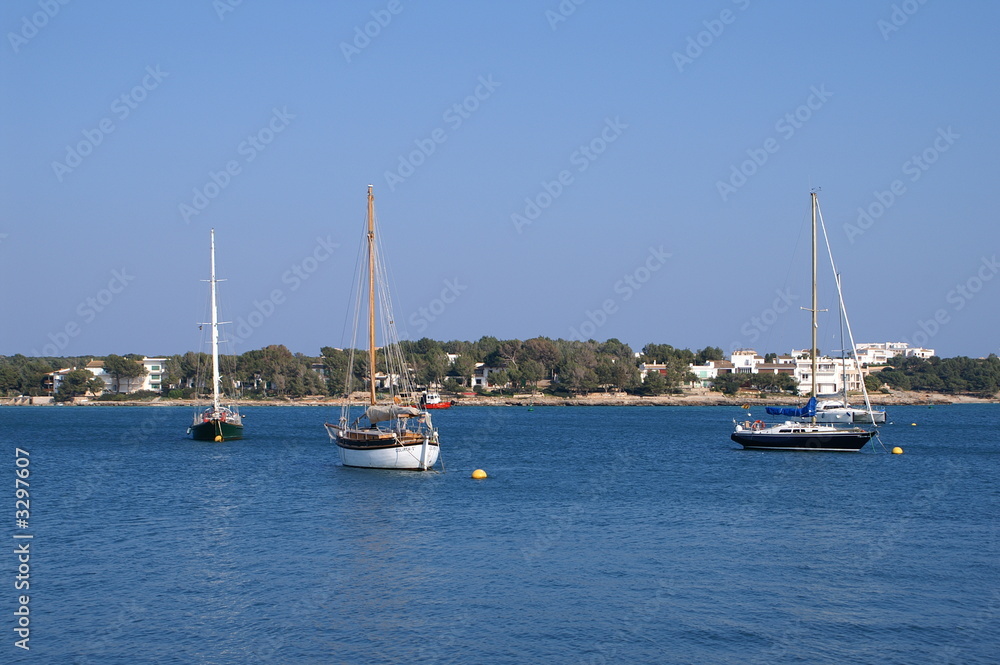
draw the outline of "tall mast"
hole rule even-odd
[[[815,399],[817,392],[817,338],[818,320],[817,316],[818,310],[817,285],[817,196],[815,192],[811,192],[812,251],[812,301],[811,310],[812,314],[811,357],[811,370],[812,380],[811,385],[812,395]],[[815,422],[815,415],[812,420]]]
[[[369,184],[368,191],[368,209],[367,213],[368,229],[367,237],[368,241],[369,294],[369,372],[370,376],[369,391],[370,405],[376,405],[376,377],[375,316],[375,287],[374,283],[375,267],[375,253],[374,208],[373,187]]]
[[[218,350],[218,331],[217,308],[216,283],[214,228],[211,231],[211,274],[210,278],[211,286],[211,331],[213,366],[213,406],[216,411],[219,409],[219,387],[221,382],[220,377]]]

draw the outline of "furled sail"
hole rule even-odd
[[[413,407],[394,405],[383,406],[375,405],[368,407],[365,414],[369,421],[373,424],[398,418],[417,417],[422,413],[417,408]]]
[[[813,417],[816,413],[816,406],[817,402],[815,397],[811,397],[804,407],[766,407],[767,414],[789,417]]]

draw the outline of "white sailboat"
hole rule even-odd
[[[818,202],[816,193],[811,191],[812,259],[811,347],[811,397],[804,407],[766,407],[768,415],[784,416],[786,420],[782,423],[769,425],[760,420],[754,421],[748,412],[747,420],[740,422],[734,421],[734,431],[730,438],[747,449],[805,451],[855,452],[863,448],[876,433],[874,429],[869,430],[855,425],[852,417],[850,427],[841,427],[829,422],[821,422],[817,417],[817,334],[818,326],[817,315],[819,311],[817,292],[817,226]],[[843,307],[843,299],[838,279],[838,293],[842,313],[846,316]],[[865,390],[865,400],[868,412],[873,412]]]
[[[212,405],[202,410],[196,410],[192,424],[188,431],[194,440],[213,441],[218,442],[243,438],[243,429],[242,418],[236,406],[226,406],[221,403],[221,379],[219,361],[219,344],[217,295],[216,288],[215,254],[214,229],[212,229],[210,247],[211,261],[210,287],[211,291],[211,323],[201,325],[210,325],[212,356]]]
[[[440,450],[438,432],[433,426],[430,413],[419,408],[409,368],[402,356],[392,314],[387,281],[377,242],[373,191],[368,185],[366,229],[367,247],[365,266],[368,280],[360,279],[356,308],[361,310],[363,297],[367,291],[367,383],[364,400],[359,404],[351,404],[355,366],[355,361],[362,362],[355,352],[360,316],[358,311],[353,318],[355,325],[347,371],[346,390],[347,396],[338,423],[325,423],[326,431],[338,448],[342,465],[353,467],[410,470],[429,470],[436,464]],[[376,346],[377,312],[383,329],[383,344],[380,355]],[[378,380],[380,356],[385,367],[380,387]],[[378,398],[379,387],[386,395],[380,405]]]

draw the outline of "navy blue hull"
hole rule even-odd
[[[736,432],[731,435],[731,439],[747,449],[803,451],[856,452],[863,448],[875,433],[861,430],[856,432],[816,433],[798,433],[780,434],[756,432]]]

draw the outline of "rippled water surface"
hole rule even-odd
[[[137,664],[142,663],[995,663],[1000,646],[1000,563],[997,558],[1000,461],[996,405],[894,408],[881,437],[887,447],[902,446],[904,454],[775,453],[744,451],[727,438],[740,409],[620,407],[458,408],[436,414],[446,473],[368,471],[342,468],[322,426],[331,409],[283,407],[246,408],[246,440],[216,444],[185,439],[190,410],[170,407],[5,407],[0,410],[0,432],[6,452],[8,535],[31,533],[30,652],[14,647],[16,554],[2,557],[0,662]],[[30,452],[31,523],[28,531],[14,528],[14,446]],[[490,473],[486,481],[469,479],[476,467]]]

